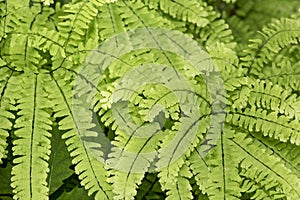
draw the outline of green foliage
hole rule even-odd
[[[110,199],[207,199],[211,200],[230,199],[300,199],[300,70],[300,4],[298,0],[246,0],[183,0],[120,0],[60,1],[42,0],[36,1],[0,0],[0,199]],[[85,67],[89,67],[89,71],[84,71]]]

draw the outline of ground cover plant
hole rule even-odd
[[[88,0],[0,0],[0,200],[12,199],[29,200],[56,199],[60,200],[77,199],[167,199],[171,200],[202,199],[216,200],[247,199],[300,199],[300,22],[300,0]]]

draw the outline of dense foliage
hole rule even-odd
[[[75,199],[204,199],[214,200],[229,199],[300,199],[300,15],[300,0],[88,0],[0,0],[0,200],[14,199],[29,200],[57,199],[62,200]]]

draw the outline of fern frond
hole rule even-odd
[[[137,28],[156,27],[170,27],[178,26],[177,24],[172,24],[172,22],[167,19],[162,17],[156,12],[152,10],[151,10],[139,0],[135,1],[127,1],[121,0],[116,3],[116,5],[120,8],[116,9],[120,14],[122,20],[123,20],[126,27],[126,30],[133,30]]]
[[[114,4],[107,4],[101,7],[98,14],[97,19],[99,31],[99,37],[102,41],[122,32],[125,31],[125,25],[121,18],[119,9],[121,9],[118,5],[121,3],[116,3]],[[102,21],[104,20],[102,19],[110,19],[108,20]]]
[[[112,153],[108,156],[112,157],[107,162],[110,167],[114,169],[110,171],[112,177],[108,181],[114,184],[114,192],[117,196],[114,197],[117,199],[132,199],[137,194],[136,190],[138,185],[140,185],[145,173],[147,172],[151,162],[155,159],[156,154],[156,150],[157,144],[161,136],[158,132],[160,128],[156,123],[154,124],[149,124],[149,126],[140,127],[136,127],[133,133],[130,132],[128,133],[121,133],[120,128],[116,130],[117,140],[112,143],[117,147],[112,148]],[[147,129],[147,134],[153,134],[148,137],[143,136],[143,134]],[[133,136],[129,134],[129,133],[133,134],[135,135]]]
[[[117,199],[132,199],[136,193],[136,188],[140,184],[146,172],[156,157],[158,148],[159,160],[156,165],[158,170],[161,184],[163,189],[167,190],[166,185],[171,184],[177,177],[180,169],[195,147],[208,131],[211,112],[207,89],[201,73],[206,73],[214,70],[214,66],[209,65],[209,63],[198,65],[207,59],[204,55],[196,58],[189,52],[200,50],[194,42],[179,41],[179,43],[174,42],[178,35],[171,35],[165,39],[159,34],[142,24],[145,28],[143,34],[151,35],[151,40],[146,44],[158,48],[150,51],[138,38],[131,37],[131,43],[126,44],[124,56],[118,52],[110,52],[110,48],[106,52],[110,57],[117,58],[108,60],[98,72],[104,77],[100,79],[100,98],[95,106],[100,110],[99,114],[103,123],[115,131],[116,136],[113,144],[115,145],[108,161],[113,176],[108,180],[114,183],[114,191]],[[162,115],[178,122],[167,126],[166,130],[162,132],[162,138],[160,129],[165,125],[158,119],[161,112],[159,104],[166,109]],[[175,94],[183,116],[179,119],[179,111],[177,104],[169,91],[154,85],[159,84],[171,88]],[[146,50],[137,49],[138,54],[126,52],[131,49],[129,45],[138,46],[145,46]],[[104,61],[94,59],[98,53],[91,55],[91,66],[96,66]],[[178,58],[175,51],[179,51],[185,59],[191,63],[187,64],[183,58]],[[90,78],[94,80],[95,73],[93,69]],[[199,75],[197,81],[191,80],[195,75]],[[189,81],[184,82],[178,73]],[[129,113],[125,113],[128,107],[129,101]],[[148,59],[153,58],[157,64]],[[147,77],[141,74],[152,74]],[[130,114],[138,114],[131,118]],[[161,51],[167,49],[173,52]],[[158,145],[159,140],[163,142]],[[139,19],[141,23],[144,19]],[[164,42],[169,39],[169,43]],[[201,113],[196,112],[201,109]],[[162,76],[163,71],[166,75]],[[139,87],[136,82],[140,83]]]
[[[227,121],[232,123],[237,126],[242,126],[246,129],[252,131],[262,131],[265,135],[279,140],[283,142],[289,141],[293,144],[299,145],[300,141],[299,137],[300,131],[299,124],[298,120],[291,120],[287,117],[283,115],[279,116],[277,112],[267,112],[267,110],[262,109],[255,106],[251,106],[251,108],[247,108],[243,111],[238,109],[236,111],[232,111],[228,116]]]
[[[167,191],[167,198],[165,199],[170,200],[193,199],[192,190],[192,188],[189,182],[189,180],[192,176],[192,174],[189,169],[187,165],[186,164],[182,166],[177,177],[176,176],[176,181],[164,186],[164,187]]]
[[[3,66],[0,70],[0,117],[1,121],[0,126],[0,163],[2,163],[2,159],[5,158],[6,154],[7,141],[6,140],[9,135],[9,130],[11,130],[13,125],[11,121],[10,120],[15,118],[15,116],[10,112],[7,110],[13,110],[12,105],[11,105],[8,97],[6,96],[9,96],[9,89],[8,87],[11,77],[14,74],[8,68],[4,67]]]
[[[64,47],[64,39],[62,35],[58,32],[49,28],[41,26],[34,26],[31,31],[31,32],[26,35],[31,39],[28,41],[30,44],[30,48],[37,50],[34,53],[36,57],[40,59],[40,62],[35,64],[36,68],[33,70],[37,71],[41,71],[45,70],[50,71],[54,71],[59,68],[69,66],[72,61],[74,62],[74,68],[77,64],[73,58],[72,60],[72,56],[68,55]],[[12,34],[17,36],[18,38],[19,34]]]
[[[282,189],[282,185],[275,179],[271,177],[267,181],[263,181],[269,176],[265,171],[263,172],[256,171],[256,173],[252,171],[257,170],[257,169],[246,170],[245,168],[241,168],[240,173],[241,177],[244,179],[241,188],[244,193],[244,195],[251,196],[256,199],[273,199],[280,198],[278,199],[285,198]],[[290,171],[295,174],[299,174],[299,146],[293,145],[286,143],[279,142],[275,140],[271,140],[260,135],[262,134],[255,133],[250,136],[256,139],[255,140],[261,143],[261,145],[270,150],[278,159],[284,160],[285,166]]]
[[[44,31],[40,34],[41,29],[54,26],[52,22],[46,19],[53,13],[53,9],[47,8],[44,9],[45,12],[42,12],[40,6],[37,1],[30,7],[24,5],[20,7],[15,5],[10,5],[10,3],[7,3],[7,13],[4,19],[5,21],[4,27],[5,35],[5,39],[2,44],[1,55],[2,59],[12,68],[18,71],[31,71],[37,73],[39,70],[45,63],[45,57],[43,56],[40,48],[36,49],[36,41],[35,36],[39,35],[41,37],[45,39],[48,36],[43,36]],[[54,36],[53,40],[54,42],[56,38]]]
[[[225,44],[216,42],[215,44],[206,47],[207,52],[209,53],[210,57],[213,61],[215,66],[222,77],[226,88],[228,85],[227,81],[241,77],[243,77],[246,71],[238,67],[239,65],[239,59],[236,53],[233,49],[227,47]]]
[[[278,114],[287,116],[290,119],[294,119],[299,120],[300,116],[298,111],[300,104],[300,100],[295,93],[294,95],[290,89],[285,89],[279,86],[280,85],[275,85],[270,82],[249,79],[249,80],[245,82],[248,85],[243,85],[239,88],[238,92],[232,93],[232,102],[233,100],[232,108],[244,109],[249,105],[264,109],[270,111],[274,111]]]
[[[217,43],[223,43],[229,48],[234,49],[236,45],[236,43],[232,40],[234,39],[232,33],[233,32],[229,29],[229,25],[224,20],[220,18],[220,14],[219,13],[215,11],[213,7],[208,5],[204,2],[202,2],[203,6],[208,14],[207,19],[210,21],[207,25],[202,28],[196,27],[190,25],[188,31],[194,32],[193,33],[193,34],[196,40],[206,48],[206,46],[212,45],[213,46]]]
[[[58,77],[65,76],[66,72],[62,69],[58,71],[63,74],[52,75],[52,81],[47,85],[48,90],[51,94],[50,97],[55,105],[54,108],[56,118],[64,118],[59,121],[59,130],[64,130],[65,132],[62,137],[66,142],[69,152],[72,158],[72,162],[75,166],[75,171],[79,176],[82,185],[89,191],[89,196],[95,192],[95,199],[111,199],[112,195],[110,185],[105,182],[107,176],[107,172],[104,168],[104,162],[101,157],[102,153],[98,151],[99,158],[96,158],[87,147],[90,146],[85,144],[81,137],[87,137],[95,134],[93,131],[87,130],[93,127],[87,114],[82,120],[78,119],[72,109],[72,82],[69,78],[70,83]],[[83,112],[90,112],[88,109]]]
[[[274,152],[274,154],[284,160],[285,166],[289,168],[291,171],[299,177],[300,169],[299,171],[300,161],[300,156],[299,158],[300,150],[299,152],[300,148],[299,144],[298,146],[294,144],[288,143],[284,143],[274,139],[264,137],[262,133],[261,133],[250,134],[253,138],[255,135],[255,139],[259,141]]]
[[[157,0],[153,1],[145,0],[141,1],[151,9],[155,10],[163,16],[167,15],[173,18],[173,23],[184,23],[187,28],[183,28],[177,27],[176,29],[193,35],[196,40],[205,47],[208,45],[213,45],[215,42],[224,43],[230,48],[233,48],[235,45],[233,41],[233,37],[230,30],[228,25],[226,24],[224,20],[220,19],[220,15],[214,10],[212,6],[207,5],[207,3],[202,1],[185,1]]]
[[[158,97],[152,95],[153,92],[149,94],[145,88],[143,88],[143,93],[147,99],[138,103],[143,109],[138,112],[141,116],[141,124],[133,122],[129,116],[122,113],[126,112],[126,104],[125,102],[113,104],[112,108],[113,116],[118,126],[116,129],[116,141],[113,142],[116,147],[112,149],[111,157],[108,161],[112,168],[117,170],[112,170],[113,176],[110,181],[115,183],[114,185],[115,189],[114,191],[118,196],[119,199],[132,199],[136,194],[136,188],[141,182],[144,175],[157,155],[157,143],[162,140],[165,134],[160,131],[162,125],[160,119],[155,119],[156,115],[160,114],[154,111],[161,99],[170,92],[165,90],[166,94],[158,92]],[[134,101],[136,95],[131,92],[127,92],[127,88],[134,88],[135,82],[129,81],[122,83],[123,84],[116,88],[115,97],[120,98],[124,101],[133,99]],[[159,76],[159,69],[157,73],[155,68],[149,69],[153,75],[155,77]],[[144,113],[148,113],[146,109],[150,106],[149,112],[150,116],[144,116]],[[137,76],[134,72],[130,72],[131,76]],[[140,77],[142,82],[144,77]],[[140,69],[146,72],[147,73],[145,69]]]
[[[0,118],[1,122],[0,127],[0,163],[2,163],[2,159],[6,157],[6,152],[7,142],[6,140],[9,135],[8,129],[9,131],[12,127],[12,123],[9,120],[9,118],[14,118],[14,115],[7,111],[2,108],[0,108]]]
[[[219,142],[209,155],[203,158],[197,150],[193,152],[190,166],[195,176],[196,182],[203,193],[207,193],[209,199],[224,199],[228,198],[233,199],[249,198],[262,199],[276,199],[281,198],[294,199],[298,198],[299,176],[296,175],[299,171],[296,164],[291,161],[285,159],[284,155],[291,150],[297,152],[298,147],[287,143],[285,144],[256,134],[237,132],[230,130],[231,127],[226,125]],[[299,163],[293,154],[291,158],[295,163]],[[217,161],[216,153],[220,154]],[[283,150],[283,146],[289,148]],[[237,129],[235,126],[231,129]],[[291,195],[285,195],[291,193]]]
[[[300,13],[298,0],[275,0],[280,6],[269,0],[181,0],[61,0],[0,0],[0,150],[1,176],[7,179],[10,175],[3,175],[11,170],[11,190],[0,180],[0,197],[4,190],[15,199],[64,199],[77,198],[102,200],[121,199],[200,199],[204,200],[241,199],[300,199],[300,96],[299,72],[300,56]],[[63,191],[67,185],[61,182],[66,179],[76,181],[73,190]],[[268,21],[272,22],[255,36],[255,31]],[[286,18],[270,21],[275,15]],[[245,41],[256,37],[247,45]],[[12,171],[9,159],[13,159]],[[78,187],[79,181],[84,188]]]
[[[37,75],[33,74],[25,74],[19,76],[18,84],[22,85],[22,98],[18,100],[18,115],[21,116],[17,118],[14,127],[17,129],[14,133],[16,138],[13,142],[14,167],[12,169],[12,182],[11,186],[15,189],[13,191],[15,194],[14,198],[19,199],[48,199],[47,176],[48,171],[49,173],[48,163],[50,151],[50,139],[51,135],[49,132],[52,122],[50,119],[50,114],[44,110],[51,106],[47,97],[44,86],[48,79],[49,81],[49,76],[42,74]]]
[[[159,152],[159,156],[160,160],[158,161],[157,166],[160,170],[159,176],[162,187],[164,190],[164,185],[168,185],[175,181],[181,167],[189,156],[193,150],[194,147],[199,143],[201,138],[201,134],[205,134],[208,128],[209,118],[204,115],[200,117],[194,116],[186,118],[182,118],[178,124],[176,125],[180,127],[180,129],[176,129],[175,128],[176,132],[169,132],[165,139],[163,141]],[[193,135],[197,134],[198,136]]]
[[[282,199],[286,197],[281,193],[281,189],[280,185],[276,181],[271,178],[268,177],[268,174],[255,169],[255,168],[250,170],[245,168],[241,167],[242,171],[241,169],[240,175],[244,178],[241,186],[241,190],[242,190],[244,194],[242,195],[246,196],[247,194],[247,198],[258,199]]]
[[[239,187],[241,182],[241,178],[238,173],[238,164],[242,159],[238,151],[234,149],[234,145],[230,141],[234,134],[234,131],[230,130],[229,127],[225,126],[222,131],[222,133],[216,145],[216,147],[211,150],[208,155],[204,158],[201,151],[201,145],[200,143],[192,154],[190,158],[190,167],[195,177],[196,182],[202,192],[208,196],[208,199],[234,199],[238,200],[241,196],[241,192]]]
[[[88,1],[76,2],[72,4],[67,4],[64,9],[65,15],[60,16],[61,21],[59,24],[59,29],[65,42],[64,45],[66,52],[73,53],[79,50],[77,49],[83,47],[77,45],[80,44],[84,46],[85,41],[85,37],[88,30],[93,23],[92,22],[96,17],[98,13],[99,8],[107,2],[104,0],[91,0],[93,1]]]
[[[259,78],[263,80],[267,80],[279,85],[284,88],[288,89],[292,89],[294,91],[298,91],[300,90],[300,86],[298,81],[297,81],[300,74],[299,71],[299,66],[300,64],[299,59],[297,56],[299,49],[297,46],[292,46],[291,48],[281,51],[281,52],[272,63],[270,66],[265,66],[259,75]]]
[[[295,45],[299,44],[300,27],[299,20],[295,19],[288,18],[284,18],[280,20],[277,20],[272,23],[261,32],[261,37],[250,41],[249,48],[244,51],[248,54],[243,58],[242,66],[246,66],[248,68],[248,72],[253,75],[258,76],[258,75],[266,65],[270,64],[275,57],[282,49],[290,47],[291,45]]]
[[[145,173],[147,171],[147,167],[144,172],[144,173],[131,173],[120,171],[115,171],[111,173],[115,176],[107,181],[114,184],[114,189],[113,191],[115,195],[114,194],[114,199],[118,199],[119,200],[124,199],[126,200],[131,199],[135,199],[132,197],[136,196],[138,186],[140,185]],[[126,177],[126,179],[124,182],[124,177]]]
[[[34,11],[39,11],[38,9],[34,10],[32,10],[28,7],[29,3],[30,2],[26,0],[21,2],[16,1],[12,0],[14,1],[4,1],[5,15],[3,19],[4,22],[3,27],[3,31],[5,31],[5,33],[16,32],[18,31],[26,33],[30,28],[30,25],[33,20],[34,14],[36,14],[36,12]]]
[[[160,174],[162,186],[163,185],[175,178],[181,166],[184,159],[181,153],[188,155],[191,148],[185,148],[194,145],[200,141],[195,135],[196,132],[199,136],[205,133],[205,127],[208,128],[208,124],[209,118],[205,116],[209,112],[207,109],[207,102],[201,103],[201,111],[206,111],[203,118],[199,120],[197,114],[191,115],[186,111],[189,116],[182,119],[176,126],[173,131],[165,131],[164,135],[169,135],[164,139],[159,132],[161,128],[159,123],[150,123],[159,112],[153,112],[158,103],[165,107],[166,112],[163,115],[176,120],[176,105],[170,92],[157,86],[144,86],[141,90],[137,88],[137,92],[142,91],[143,95],[146,99],[142,101],[132,89],[136,87],[135,82],[148,82],[159,78],[161,73],[159,67],[140,69],[147,74],[152,74],[151,80],[144,79],[144,76],[138,76],[138,70],[131,71],[130,76],[139,77],[129,82],[130,78],[121,74],[127,71],[123,69],[117,70],[120,65],[110,65],[118,68],[110,68],[113,74],[107,75],[113,80],[119,77],[125,78],[126,82],[120,82],[125,86],[120,86],[116,88],[115,97],[129,101],[143,108],[137,113],[140,115],[141,123],[132,121],[129,116],[122,114],[126,108],[126,103],[110,106],[106,106],[102,109],[112,108],[112,113],[107,112],[101,119],[107,125],[114,123],[111,127],[116,127],[116,140],[114,144],[117,148],[113,148],[112,158],[108,161],[112,166],[114,175],[110,182],[122,183],[120,185],[114,184],[116,189],[114,192],[120,196],[117,198],[132,198],[135,194],[134,189],[141,181],[150,164],[154,159],[156,155],[156,150],[158,141],[163,141],[160,159],[157,166],[161,171],[161,167],[168,166]],[[177,97],[181,102],[193,102],[192,95],[184,96],[182,92],[177,92]],[[170,81],[175,78],[168,74],[172,74],[170,70],[165,69],[165,73],[169,75],[161,80],[167,85],[172,84],[164,81],[164,79]],[[205,98],[206,94],[205,90],[199,90],[199,97]],[[181,66],[179,61],[172,58],[172,65]],[[161,62],[166,64],[170,61],[159,58],[157,62]],[[149,58],[149,53],[136,57],[138,61],[147,55]],[[140,168],[139,174],[134,173],[135,168]],[[134,59],[126,63],[132,62],[138,64]],[[183,107],[183,110],[191,108]],[[126,88],[131,88],[128,92]],[[168,58],[172,57],[168,54]],[[172,140],[172,144],[168,143]]]
[[[190,1],[184,0],[186,1],[170,0],[153,0],[155,1],[147,0],[142,0],[143,3],[151,8],[151,9],[160,10],[176,19],[180,20],[181,21],[193,23],[197,25],[198,27],[202,27],[206,26],[209,22],[209,20],[205,17],[209,16],[207,12],[199,2],[199,1],[194,0]]]
[[[7,12],[6,2],[5,0],[1,0],[0,3],[0,15],[2,20],[0,20],[0,43],[6,36],[6,18],[7,14],[8,10]]]
[[[271,194],[271,199],[275,199],[280,197],[284,197],[288,199],[297,199],[300,195],[299,191],[300,183],[298,174],[299,174],[299,169],[296,169],[283,157],[274,150],[264,143],[265,138],[256,138],[256,136],[251,134],[238,132],[231,140],[235,145],[235,146],[240,153],[240,156],[244,158],[240,164],[241,170],[239,174],[248,179],[257,181],[259,183],[252,187],[261,187],[261,190],[257,189],[254,195],[258,198],[268,198],[264,195]],[[246,189],[246,191],[251,192],[251,187]],[[253,182],[248,184],[248,188]],[[295,169],[298,172],[294,173]],[[256,188],[252,188],[253,191]]]
[[[14,34],[10,34],[12,35],[7,36],[4,45],[2,49],[2,59],[12,68],[13,68],[18,71],[27,70],[33,71],[37,72],[36,68],[37,62],[40,58],[36,51],[35,52],[32,48],[28,46],[28,36],[24,35]],[[29,53],[28,55],[26,54]]]

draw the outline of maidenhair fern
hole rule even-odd
[[[222,0],[91,0],[87,1],[75,0],[42,0],[36,1],[0,0],[0,199],[100,199],[167,199],[171,200],[182,199],[284,199],[291,200],[300,199],[300,53],[300,2],[295,1]]]

